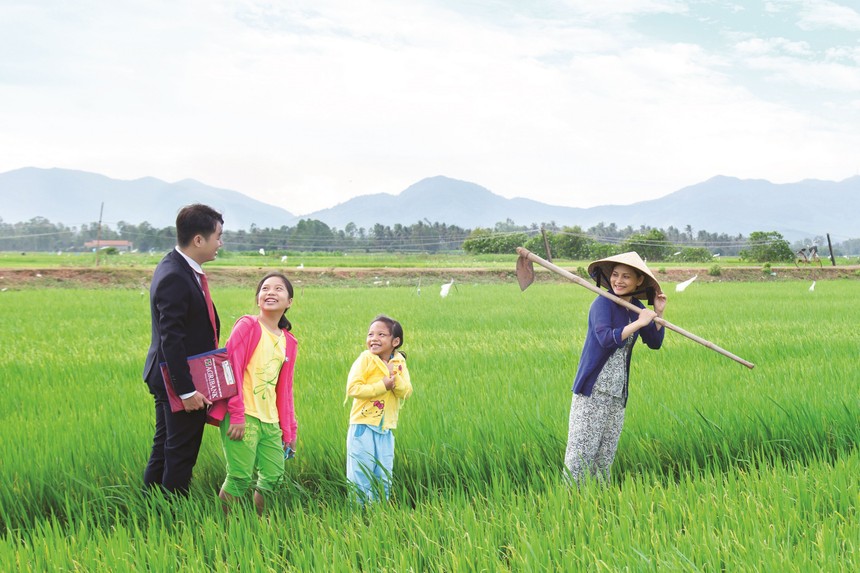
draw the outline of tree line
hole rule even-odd
[[[823,236],[791,245],[776,231],[756,231],[748,237],[696,230],[691,227],[659,229],[643,225],[637,229],[601,223],[586,229],[576,226],[558,226],[554,222],[519,226],[509,219],[490,228],[464,229],[458,226],[424,220],[410,225],[375,225],[369,228],[359,227],[352,223],[339,230],[319,220],[302,219],[294,227],[262,228],[252,225],[249,230],[225,231],[223,235],[224,247],[227,251],[308,252],[422,252],[429,253],[459,251],[475,254],[513,253],[517,246],[523,246],[542,256],[581,260],[601,258],[633,249],[649,261],[709,262],[717,255],[736,256],[754,262],[790,262],[799,248],[812,244],[827,245]],[[157,228],[146,222],[135,225],[121,220],[113,226],[94,222],[73,228],[36,216],[29,221],[10,224],[0,219],[0,251],[81,252],[90,250],[84,243],[95,241],[125,240],[133,244],[134,250],[145,252],[167,251],[175,245],[175,227]],[[834,246],[835,254],[860,255],[860,239],[854,239]]]
[[[671,226],[666,230],[643,226],[635,230],[630,226],[620,229],[614,223],[607,226],[602,223],[585,230],[578,226],[560,228],[553,223],[542,226],[539,233],[534,232],[536,227],[517,227],[510,219],[503,223],[497,223],[494,229],[474,229],[462,245],[466,252],[477,254],[513,252],[520,245],[543,257],[583,260],[603,258],[627,251],[636,251],[645,259],[651,261],[709,262],[719,255],[736,256],[752,262],[791,262],[795,256],[795,249],[776,231],[753,232],[747,239],[741,234],[735,236],[713,233],[701,230],[694,236],[692,227],[688,225],[683,231]]]
[[[358,227],[350,222],[342,231],[317,220],[303,219],[294,226],[282,226],[278,228],[260,228],[254,225],[248,230],[225,230],[222,236],[224,248],[230,251],[287,251],[300,252],[323,251],[336,252],[341,251],[388,252],[415,251],[432,253],[459,250],[470,231],[454,225],[423,220],[411,225],[396,224],[392,226],[377,224],[370,228]],[[70,228],[60,223],[54,223],[42,217],[36,217],[28,221],[11,224],[0,219],[0,251],[79,252],[90,251],[87,242],[124,240],[133,244],[133,249],[142,252],[170,250],[176,243],[175,226],[157,228],[146,222],[137,225],[122,221],[113,226],[96,222]]]

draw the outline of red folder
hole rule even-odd
[[[196,390],[213,402],[229,398],[238,394],[238,387],[235,381],[230,363],[227,359],[227,348],[222,348],[189,357],[188,361],[191,377]],[[182,411],[184,407],[181,399],[175,392],[166,362],[160,365],[172,413]]]

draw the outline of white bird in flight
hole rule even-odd
[[[697,276],[696,274],[695,276],[691,278],[676,285],[676,289],[675,287],[676,292],[683,292],[692,282],[696,280]]]
[[[454,281],[453,277],[450,282],[445,284],[441,285],[440,296],[444,298],[445,296],[446,298],[449,293],[450,289],[454,282]]]

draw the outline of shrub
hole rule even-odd
[[[651,229],[645,233],[635,233],[630,235],[622,242],[621,246],[623,251],[636,251],[643,259],[653,261],[661,261],[666,259],[672,251],[672,247],[668,244],[665,233],[658,229]]]
[[[713,257],[712,253],[707,248],[701,247],[685,247],[681,249],[680,254],[675,257],[678,260],[685,262],[699,262],[703,263],[711,261]]]
[[[609,257],[621,253],[622,251],[618,249],[617,245],[594,242],[589,249],[590,253],[588,258],[595,259],[595,260]]]
[[[763,232],[759,231],[755,231],[750,234],[748,241],[748,249],[744,249],[740,251],[739,255],[742,260],[746,260],[754,262],[789,262],[794,259],[794,255],[787,241],[783,239],[782,235],[775,231]]]
[[[591,245],[594,243],[594,240],[586,236],[579,225],[572,227],[563,227],[561,233],[549,233],[550,238],[553,238],[551,246],[554,256],[559,258],[576,259],[583,259],[589,257]]]
[[[717,264],[712,265],[707,273],[711,276],[721,276],[721,267]]]
[[[540,234],[536,234],[529,238],[521,244],[527,249],[537,255],[543,258],[549,258],[549,255],[546,251],[543,236]],[[560,257],[559,251],[556,247],[555,242],[555,236],[551,233],[547,233],[547,243],[548,241],[553,257]]]
[[[525,233],[506,233],[502,234],[494,233],[487,229],[475,229],[463,243],[463,249],[470,254],[484,254],[511,253],[515,252],[516,247],[526,244],[528,238]]]

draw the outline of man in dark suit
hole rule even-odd
[[[216,258],[221,242],[223,219],[220,213],[205,205],[195,204],[181,208],[176,218],[177,246],[164,257],[155,269],[150,288],[152,331],[151,345],[146,359],[143,377],[155,401],[155,430],[151,455],[144,473],[145,490],[159,486],[167,492],[187,495],[192,473],[201,444],[209,401],[194,389],[186,358],[217,348],[220,328],[219,319],[209,296],[207,282],[200,265]],[[182,399],[184,411],[172,413],[160,367],[161,362],[166,362],[176,394]]]

